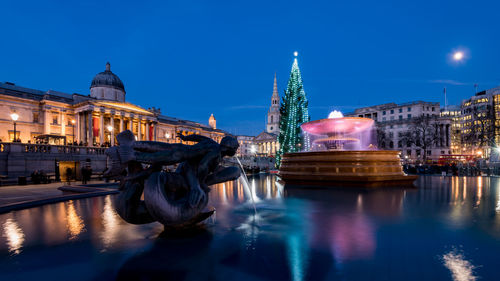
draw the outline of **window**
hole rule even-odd
[[[394,120],[394,116],[392,116],[391,115],[390,120]]]
[[[38,123],[39,121],[39,113],[37,112],[33,112],[33,123]]]
[[[432,111],[435,111],[435,107],[432,107]]]
[[[271,132],[273,129],[272,125],[270,128]]]
[[[399,113],[402,113],[403,109],[401,108],[399,108]]]
[[[273,115],[271,115],[271,123],[273,123]],[[272,128],[271,129],[272,131]]]
[[[407,110],[409,113],[411,111],[411,107],[408,107]]]
[[[427,154],[428,156],[432,154],[430,149],[429,151],[428,149]]]
[[[53,125],[57,125],[58,123],[58,114],[53,114],[52,117],[52,123]]]
[[[382,115],[386,115],[386,111],[384,111],[383,110]]]
[[[390,113],[393,114],[394,114],[394,110],[390,110]]]
[[[407,150],[407,155],[410,156],[411,156],[411,150]]]
[[[409,113],[407,116],[408,119],[411,119],[412,117],[411,113],[410,115]]]
[[[384,117],[383,116],[382,121],[386,121],[386,117]]]
[[[399,115],[399,120],[403,120],[403,116],[401,115]]]

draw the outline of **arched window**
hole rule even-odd
[[[271,114],[271,123],[273,123],[273,116]]]

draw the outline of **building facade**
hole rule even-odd
[[[241,158],[242,157],[248,156],[255,155],[255,154],[257,150],[256,146],[254,144],[254,136],[239,135],[237,138],[239,145],[239,147],[236,155]]]
[[[488,158],[491,147],[496,147],[500,140],[500,87],[494,88],[479,92],[470,98],[462,101],[461,106],[461,121],[460,119],[462,149],[464,153],[481,155]]]
[[[169,142],[182,142],[176,135],[200,134],[220,141],[227,133],[216,128],[215,117],[211,116],[207,125],[162,115],[160,109],[152,108],[148,109],[126,102],[126,94],[124,85],[118,76],[111,71],[111,67],[108,62],[104,71],[97,74],[91,82],[89,95],[63,93],[51,90],[43,91],[21,87],[9,82],[0,83],[0,141],[9,142],[16,140],[26,143],[34,143],[42,136],[48,136],[64,138],[65,143],[76,143],[87,146],[102,146],[115,144],[115,134],[127,129],[131,130],[138,140],[153,140]],[[12,120],[14,115],[18,116],[17,121]]]
[[[444,155],[451,154],[452,140],[451,136],[452,120],[449,116],[441,116],[440,105],[438,102],[432,102],[416,101],[402,104],[390,103],[356,109],[354,112],[346,114],[346,116],[372,118],[375,122],[375,135],[377,139],[378,147],[381,149],[400,150],[402,158],[410,162],[414,162],[423,161],[423,159],[437,160],[440,155]],[[432,145],[428,146],[424,146],[418,141],[412,142],[408,137],[412,129],[419,125],[414,122],[422,119],[422,117],[426,117],[431,122],[433,137]]]
[[[462,118],[460,106],[452,105],[445,108],[441,109],[440,116],[443,118],[448,118],[451,123],[450,133],[451,141],[451,147],[450,145],[451,154],[461,154],[464,152],[462,143],[461,122]]]

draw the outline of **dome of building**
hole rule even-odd
[[[110,67],[109,61],[106,65],[106,70],[97,74],[93,79],[90,87],[91,97],[101,100],[107,100],[123,102],[125,101],[125,91],[123,83],[118,76],[111,72]]]
[[[111,73],[110,66],[110,62],[106,63],[106,70],[103,72],[98,73],[92,80],[90,88],[97,87],[109,87],[121,90],[125,92],[124,86],[122,82],[119,77],[112,72]]]

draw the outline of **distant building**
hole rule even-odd
[[[260,156],[272,156],[276,155],[278,148],[277,135],[272,133],[264,132],[263,132],[256,136],[253,140],[254,145],[256,145],[257,149],[256,153]]]
[[[278,91],[277,84],[276,74],[275,73],[273,88],[273,93],[271,99],[271,105],[268,111],[267,117],[266,132],[272,134],[278,135],[279,133],[280,110],[280,99]]]
[[[425,152],[427,159],[437,160],[440,155],[451,154],[451,118],[441,115],[439,102],[432,102],[416,101],[402,104],[390,103],[360,108],[351,113],[346,114],[345,116],[372,118],[376,123],[376,135],[379,149],[400,150],[402,158],[412,161],[421,161],[424,157]],[[434,144],[425,151],[417,145],[408,143],[406,136],[416,118],[423,116],[435,118],[436,133],[438,136]]]
[[[209,122],[208,122],[210,127],[213,129],[216,129],[216,120],[214,116],[213,115],[212,113],[211,116],[209,118]]]
[[[450,146],[451,154],[463,154],[462,140],[461,129],[461,122],[462,118],[460,106],[453,105],[441,109],[440,116],[443,118],[447,118],[451,120],[451,126],[450,130],[451,144]]]
[[[216,129],[215,119],[212,114],[209,120],[210,125],[203,124],[162,115],[160,109],[152,108],[148,109],[126,102],[126,93],[124,85],[118,76],[111,71],[111,67],[108,62],[104,71],[97,74],[90,83],[90,95],[72,94],[63,93],[51,90],[43,91],[21,87],[9,82],[0,83],[0,141],[9,142],[15,139],[24,142],[36,142],[37,137],[45,135],[64,140],[69,143],[76,142],[91,146],[112,145],[115,141],[115,134],[129,128],[139,140],[154,140],[168,142],[181,142],[176,134],[200,134],[218,141],[228,134],[224,131]],[[19,117],[16,123],[16,134],[14,137],[13,122],[11,116],[15,112]]]
[[[500,143],[500,87],[485,90],[477,93],[470,98],[462,101],[461,106],[461,117],[460,121],[462,149],[464,153],[483,155],[483,156],[488,157],[491,147]]]
[[[237,152],[237,156],[240,157],[255,155],[257,149],[253,141],[255,137],[251,136],[239,135],[237,138],[239,145],[240,145]]]

